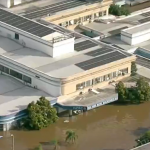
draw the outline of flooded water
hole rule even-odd
[[[130,11],[131,13],[137,11],[150,7],[150,1],[146,2],[139,4],[131,6],[127,5],[124,7],[127,7]]]
[[[124,106],[108,105],[100,107],[96,109],[83,114],[84,115],[79,115],[72,118],[69,123],[64,123],[65,118],[60,118],[58,122],[52,125],[47,128],[40,131],[15,131],[5,132],[5,137],[0,140],[0,150],[11,150],[11,138],[6,136],[10,134],[10,133],[14,134],[15,138],[15,150],[31,150],[40,143],[44,145],[47,145],[45,150],[51,150],[50,146],[46,143],[52,140],[57,139],[61,142],[59,148],[61,150],[105,150],[105,149],[109,150],[113,150],[119,149],[126,150],[132,148],[135,144],[135,139],[150,128],[150,102],[139,105],[132,105]],[[63,142],[65,138],[65,131],[69,129],[75,130],[78,135],[78,139],[76,144],[72,145],[67,145]],[[0,135],[4,134],[4,132],[0,132]]]

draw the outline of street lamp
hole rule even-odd
[[[12,133],[10,136],[12,139],[12,150],[14,150],[14,135]],[[1,136],[0,135],[0,139],[5,137]]]

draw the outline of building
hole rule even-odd
[[[96,19],[106,15],[108,15],[109,6],[114,2],[111,0],[105,0],[101,1],[97,0],[96,1],[90,0],[89,1],[83,0],[71,0],[69,1],[67,0],[60,3],[57,3],[50,5],[39,8],[41,9],[36,9],[26,12],[23,16],[30,19],[37,19],[41,18],[46,21],[53,23],[57,25],[71,29],[73,29],[78,25],[83,24],[83,25],[93,21]]]
[[[117,100],[118,96],[115,92],[108,96],[108,90],[106,95],[102,95],[95,91],[96,101],[88,97],[89,101],[88,105],[81,103],[79,105],[70,103],[61,103],[64,101],[71,99],[75,101],[73,98],[77,97],[82,93],[88,93],[89,89],[92,90],[99,88],[100,89],[109,84],[110,82],[120,80],[123,78],[130,76],[131,70],[131,62],[136,60],[135,56],[127,53],[116,48],[96,41],[78,34],[74,32],[70,32],[56,25],[47,26],[40,23],[12,13],[3,9],[0,9],[0,69],[1,73],[0,78],[0,85],[2,86],[0,89],[1,96],[0,101],[0,124],[2,124],[2,128],[5,130],[9,129],[12,122],[26,115],[24,111],[29,102],[35,101],[41,96],[47,97],[50,101],[52,105],[57,103],[61,107],[67,109],[81,109],[85,108],[86,110],[101,106],[107,103]]]
[[[150,22],[148,22],[138,25],[125,29],[121,31],[121,40],[129,44],[130,45],[135,45],[146,41],[150,39]]]
[[[31,0],[0,0],[0,5],[4,5],[2,6],[9,8],[23,3],[33,1]]]

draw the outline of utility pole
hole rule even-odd
[[[14,150],[14,136],[15,135],[11,134],[12,140],[12,150]]]

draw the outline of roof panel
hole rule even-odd
[[[103,65],[117,60],[127,57],[127,56],[123,54],[118,51],[112,51],[114,52],[110,53],[94,58],[77,64],[75,65],[85,70],[88,70],[92,68],[97,67],[101,65]]]
[[[114,48],[108,47],[104,47],[100,48],[96,50],[86,53],[84,54],[87,55],[92,56],[96,56],[108,53],[114,51]]]
[[[97,46],[99,45],[89,40],[87,40],[76,44],[75,45],[75,49],[76,51],[80,51],[93,47]]]
[[[45,36],[51,33],[55,32],[55,30],[50,28],[38,23],[27,19],[12,13],[2,9],[0,9],[0,21],[12,26],[16,27],[17,28],[32,34],[40,37]],[[34,31],[36,30],[38,30],[36,31],[40,30],[45,31],[41,33],[43,34],[40,33],[40,34]],[[47,31],[49,32],[46,32]]]
[[[28,13],[25,15],[23,16],[30,19],[38,18],[44,16],[48,14],[53,14],[57,12],[65,10],[79,6],[86,4],[86,2],[82,1],[78,1],[74,0],[72,1],[66,1],[63,3],[58,3],[54,5],[50,5],[46,7],[44,7],[38,10]]]

